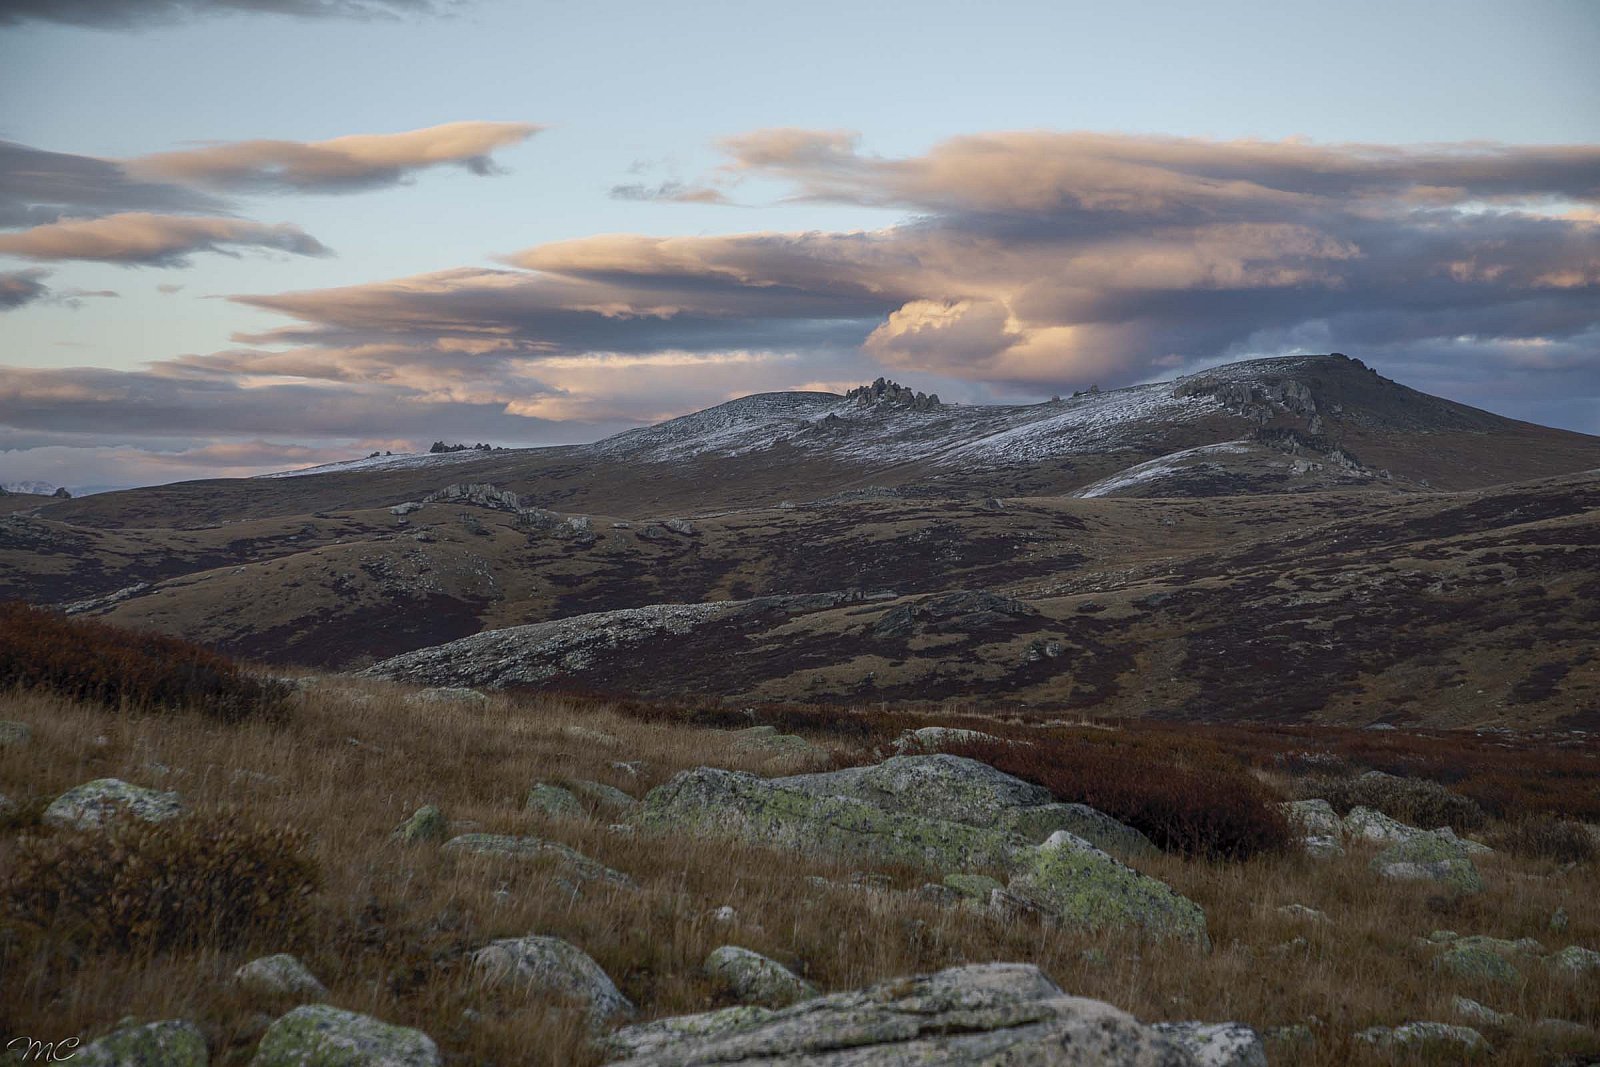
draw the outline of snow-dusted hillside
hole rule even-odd
[[[490,455],[504,455],[507,450],[493,453],[470,449],[462,451],[439,453],[413,453],[373,456],[256,476],[262,478],[284,478],[356,471],[386,471],[416,469],[448,465],[482,459]]]

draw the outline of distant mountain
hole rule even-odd
[[[1471,724],[1587,722],[1593,715],[1600,499],[1600,438],[1521,423],[1409,389],[1339,355],[1248,361],[1168,382],[1022,405],[953,405],[884,380],[846,393],[761,393],[585,446],[376,458],[279,477],[186,483],[43,504],[0,519],[0,593],[186,636],[265,661],[351,668],[456,684],[566,687],[712,700],[967,701],[1215,718],[1265,716]]]

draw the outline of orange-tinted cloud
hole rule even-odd
[[[350,135],[322,141],[252,140],[153,154],[125,161],[126,170],[137,177],[181,183],[185,185],[230,192],[341,192],[398,184],[420,170],[445,165],[458,165],[480,175],[493,172],[492,152],[524,142],[542,128],[534,124],[517,122],[463,121],[399,133]]]
[[[328,249],[296,226],[288,224],[269,225],[237,219],[165,215],[133,211],[91,219],[66,219],[18,232],[0,234],[0,253],[37,260],[89,260],[130,265],[183,266],[190,254],[206,251],[234,254],[237,248],[265,249],[310,256],[328,255]]]

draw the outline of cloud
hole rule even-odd
[[[675,180],[669,180],[652,185],[637,183],[617,184],[610,189],[610,196],[614,199],[628,201],[651,201],[708,204],[725,204],[730,202],[724,193],[705,185],[691,185]]]
[[[543,128],[531,123],[468,121],[391,134],[350,135],[317,142],[274,140],[243,141],[148,155],[124,162],[126,170],[134,175],[227,192],[346,192],[399,184],[421,169],[454,164],[482,176],[493,172],[492,152],[524,142]]]
[[[221,214],[228,210],[229,203],[204,192],[164,182],[151,182],[134,178],[116,161],[39,149],[12,142],[0,141],[0,229],[48,224],[66,216],[86,217],[124,211],[142,211]]]
[[[0,0],[0,25],[40,21],[87,27],[123,29],[177,22],[206,15],[248,13],[284,15],[305,18],[391,19],[400,17],[443,13],[455,5],[448,0]]]
[[[42,280],[49,276],[47,271],[34,269],[13,272],[0,272],[0,311],[12,310],[47,297],[50,292],[49,287]]]
[[[1081,134],[1003,133],[956,138],[906,159],[869,156],[849,133],[779,130],[728,140],[728,162],[698,186],[777,185],[786,196],[899,209],[904,220],[879,229],[680,237],[608,234],[508,251],[494,268],[464,267],[331,289],[240,295],[237,302],[282,316],[281,324],[236,338],[231,350],[162,361],[132,375],[75,369],[0,380],[0,423],[39,432],[187,433],[196,438],[339,440],[417,435],[522,443],[574,440],[755,391],[870,379],[885,371],[947,397],[1036,396],[1094,384],[1110,388],[1232,359],[1308,350],[1343,350],[1410,384],[1514,415],[1600,432],[1600,147],[1310,145]]]
[[[288,224],[269,225],[235,219],[161,215],[132,211],[94,219],[67,219],[15,233],[0,234],[0,253],[37,260],[87,260],[121,264],[172,267],[186,266],[190,254],[207,251],[233,255],[236,248],[275,250],[305,256],[331,255],[328,249],[296,226]]]

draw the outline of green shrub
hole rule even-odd
[[[16,845],[10,870],[0,880],[0,913],[6,924],[101,950],[138,950],[240,943],[259,935],[289,944],[303,936],[310,915],[311,897],[321,881],[317,865],[305,852],[307,835],[300,831],[243,824],[233,817],[191,817],[155,824],[126,820],[111,824],[104,832],[23,837]]]
[[[1419,778],[1405,778],[1378,772],[1369,772],[1357,777],[1310,777],[1298,780],[1295,790],[1302,797],[1320,797],[1342,814],[1357,806],[1372,808],[1408,824],[1428,829],[1446,825],[1458,830],[1478,829],[1487,823],[1487,815],[1477,802],[1431,780]]]
[[[158,708],[191,708],[226,722],[255,717],[281,718],[287,707],[288,686],[248,675],[231,659],[192,643],[162,635],[134,631],[94,621],[73,619],[22,603],[0,603],[0,686],[38,689],[111,707]]]
[[[1087,804],[1143,832],[1161,849],[1185,855],[1238,860],[1262,853],[1287,850],[1294,836],[1272,793],[1239,764],[1215,752],[1193,744],[1186,747],[1164,745],[1156,738],[1134,735],[1047,735],[1028,736],[1028,744],[973,742],[947,745],[945,751],[985,762],[1005,772],[1047,788],[1059,801]]]

